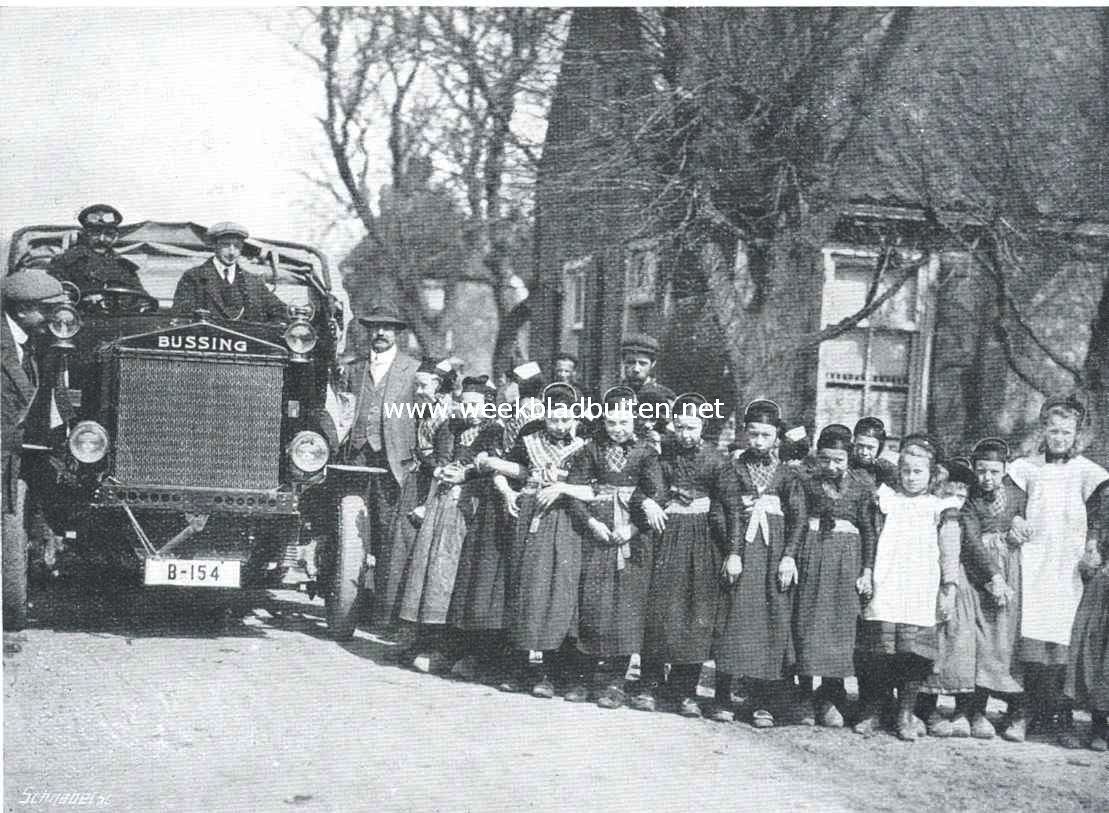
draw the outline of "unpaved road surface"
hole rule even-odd
[[[1109,809],[1109,757],[1086,751],[1068,752],[1048,744],[928,740],[906,745],[885,734],[866,741],[848,731],[783,727],[768,732],[677,717],[540,700],[400,669],[388,661],[389,644],[364,633],[344,647],[329,640],[322,626],[322,603],[294,593],[242,594],[231,603],[208,595],[155,594],[101,585],[101,589],[56,584],[33,594],[32,626],[24,635],[21,652],[4,656],[4,797],[7,810],[95,809],[116,811],[607,810],[1104,810]]]

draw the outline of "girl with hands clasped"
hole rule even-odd
[[[409,574],[400,597],[399,618],[419,625],[417,667],[434,672],[449,668],[456,642],[449,639],[445,629],[452,601],[464,542],[489,482],[473,463],[480,451],[494,451],[500,443],[503,429],[490,418],[486,407],[493,395],[485,376],[464,378],[457,414],[437,428],[429,464],[432,468],[432,483],[424,505],[425,511],[409,560]]]
[[[817,468],[811,477],[799,478],[791,486],[802,494],[807,521],[793,523],[787,541],[786,556],[797,556],[799,577],[794,625],[797,665],[802,690],[805,694],[804,721],[837,728],[845,725],[842,714],[847,698],[844,679],[855,674],[853,659],[860,604],[857,588],[864,561],[872,560],[875,537],[868,518],[873,494],[872,481],[849,473],[849,455],[852,448],[852,431],[846,426],[835,424],[825,427],[818,436],[816,456]],[[820,686],[814,694],[812,689],[815,676],[820,676]]]
[[[584,657],[574,686],[566,693],[566,700],[581,702],[590,698],[584,683],[587,671],[592,671],[597,688],[596,701],[601,708],[616,708],[624,703],[624,682],[630,656],[641,651],[644,625],[644,605],[652,569],[654,545],[652,535],[665,528],[666,516],[658,502],[664,492],[657,452],[651,444],[635,435],[636,395],[630,388],[619,386],[609,389],[603,397],[604,427],[573,457],[567,483],[587,486],[589,499],[573,499],[570,506],[583,533],[580,591],[578,649]]]
[[[945,623],[954,614],[958,576],[958,548],[941,547],[941,541],[952,537],[940,531],[941,524],[958,524],[957,503],[931,494],[938,468],[938,444],[926,434],[911,434],[902,441],[898,466],[900,486],[895,490],[884,484],[878,487],[871,511],[872,532],[878,536],[872,559],[868,550],[857,587],[865,602],[858,641],[860,677],[865,669],[868,684],[881,694],[863,698],[863,717],[854,730],[868,736],[880,729],[881,703],[897,690],[898,710],[896,733],[901,740],[914,741],[925,728],[913,711],[923,681],[928,678],[937,657],[937,623]]]
[[[743,531],[739,509],[732,495],[730,466],[724,454],[701,439],[706,402],[701,395],[687,394],[677,397],[672,408],[673,433],[663,442],[661,464],[666,491],[659,501],[665,505],[666,523],[655,550],[654,567],[648,596],[644,645],[642,655],[642,689],[628,704],[639,710],[654,711],[662,690],[683,716],[700,717],[701,709],[696,696],[702,663],[710,658],[716,612],[720,594],[719,579],[723,551],[738,545],[732,541]],[[666,684],[662,684],[665,663],[672,664]]]
[[[508,642],[516,654],[516,669],[498,687],[503,691],[517,691],[524,687],[536,697],[551,698],[555,693],[555,680],[574,680],[578,660],[571,652],[577,635],[578,598],[582,540],[570,512],[572,494],[591,499],[593,490],[588,486],[569,486],[565,483],[572,457],[582,449],[586,441],[575,436],[576,422],[570,409],[578,396],[569,384],[549,384],[541,394],[545,409],[544,417],[523,425],[505,459],[479,454],[476,464],[494,474],[493,481],[507,512],[514,520],[508,560],[510,574],[505,597]],[[530,652],[542,653],[541,659],[531,660]]]
[[[794,522],[804,521],[804,501],[800,492],[790,487],[797,470],[781,464],[776,454],[781,419],[780,408],[773,401],[759,400],[749,403],[742,416],[749,447],[731,461],[731,486],[742,509],[741,531],[729,540],[729,550],[720,573],[726,586],[719,609],[715,645],[716,677],[716,698],[707,716],[722,723],[735,719],[730,695],[733,676],[746,677],[753,709],[751,721],[756,728],[771,728],[775,723],[770,708],[785,692],[784,674],[792,664],[791,624],[794,584],[797,578],[797,563],[784,544]]]

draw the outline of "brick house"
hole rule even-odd
[[[915,11],[910,31],[876,97],[890,101],[913,100],[915,116],[933,117],[936,177],[929,182],[943,191],[943,218],[960,222],[960,238],[974,239],[974,197],[979,189],[944,152],[976,161],[994,147],[970,124],[952,120],[951,72],[969,75],[983,116],[997,116],[1011,92],[1010,61],[1035,67],[1022,81],[1033,104],[1055,123],[1028,129],[1036,143],[1019,145],[1039,161],[1029,178],[1044,238],[1024,261],[1013,291],[1030,332],[1000,341],[994,292],[964,240],[946,240],[928,252],[917,275],[880,309],[803,360],[797,383],[778,396],[790,417],[812,429],[874,413],[884,419],[895,437],[924,426],[954,448],[994,432],[1028,446],[1042,396],[1028,383],[1031,370],[1040,389],[1073,390],[1076,381],[1059,362],[1081,370],[1106,275],[1109,205],[1098,207],[1092,219],[1078,220],[1052,188],[1104,178],[1079,159],[1099,137],[1088,112],[1102,105],[1098,21],[1087,11],[931,9]],[[625,332],[641,329],[660,337],[659,378],[678,391],[692,388],[730,403],[737,393],[701,266],[709,260],[726,263],[741,303],[753,290],[745,245],[736,239],[721,241],[713,258],[691,254],[664,237],[666,227],[642,216],[646,184],[603,182],[605,168],[599,165],[595,184],[566,180],[570,161],[581,167],[582,133],[613,128],[611,100],[626,97],[651,80],[643,61],[642,28],[635,9],[581,9],[574,11],[556,94],[550,112],[537,196],[537,284],[531,292],[530,354],[544,363],[559,349],[578,354],[582,376],[590,386],[609,385],[619,377],[619,338]],[[812,255],[819,290],[798,297],[795,329],[816,331],[856,312],[864,302],[880,242],[895,234],[906,241],[928,224],[910,164],[890,145],[878,117],[865,121],[843,160],[848,184],[838,220]],[[692,11],[690,26],[712,26],[727,9]],[[767,395],[739,388],[741,399]]]

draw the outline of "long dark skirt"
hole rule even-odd
[[[1109,570],[1104,568],[1086,584],[1082,600],[1077,610],[1072,632],[1066,680],[1066,693],[1082,708],[1104,712],[1109,711]]]
[[[582,552],[581,536],[564,503],[569,498],[563,498],[542,515],[533,531],[532,527],[537,507],[534,493],[524,493],[519,500],[520,511],[513,540],[507,606],[509,642],[515,649],[549,651],[558,650],[566,638],[578,636],[578,607]]]
[[[784,547],[783,517],[771,514],[768,518],[770,533],[770,545],[765,543],[760,532],[754,541],[747,543],[743,559],[743,572],[734,586],[725,590],[717,615],[717,628],[714,645],[717,671],[759,680],[776,680],[782,678],[794,661],[791,628],[794,588],[782,592],[778,586],[777,569]]]
[[[474,513],[472,495],[473,483],[464,484],[456,488],[444,483],[435,483],[425,503],[426,512],[412,550],[409,575],[401,597],[399,615],[402,620],[426,624],[445,624],[455,584],[462,546],[467,531],[467,521]]]
[[[492,486],[492,480],[485,479],[475,483],[477,498],[477,509],[473,521],[469,523],[460,556],[448,621],[455,628],[468,631],[501,630],[505,625],[505,594],[510,557],[511,536],[505,531],[501,499]]]
[[[588,530],[584,528],[582,540],[582,567],[579,598],[579,650],[586,654],[599,657],[635,654],[642,648],[645,617],[645,602],[652,570],[653,546],[650,532],[640,531],[631,541],[632,554],[621,570],[617,565],[617,548],[597,541]],[[613,524],[613,505],[608,500],[590,503],[590,513],[611,528]]]
[[[644,657],[668,663],[698,663],[710,658],[715,618],[720,592],[721,551],[713,538],[708,513],[700,514],[673,514],[668,517],[666,527],[655,548],[653,570],[646,606],[645,636],[643,650]]]
[[[390,534],[391,546],[385,590],[375,596],[374,616],[387,624],[397,620],[402,595],[410,572],[411,558],[419,526],[413,525],[409,517],[410,512],[425,501],[431,481],[430,476],[421,470],[409,474],[402,484]]]
[[[854,652],[861,605],[855,586],[861,570],[861,545],[858,533],[846,531],[839,532],[810,529],[798,556],[798,572],[797,603],[793,626],[795,637],[798,673],[802,675],[844,678],[854,674]]]
[[[960,564],[954,612],[947,622],[936,626],[937,655],[932,674],[924,684],[923,691],[935,694],[954,694],[974,691],[976,682],[976,644],[977,632],[976,623],[978,595],[968,580],[964,568]]]
[[[984,545],[1006,582],[1017,593],[1005,607],[1000,607],[986,590],[977,590],[976,685],[993,692],[1004,693],[1017,693],[1023,691],[1016,654],[1020,622],[1021,548],[1009,546],[1002,534],[993,533],[982,536]]]
[[[936,627],[924,627],[908,624],[897,624],[879,621],[861,621],[857,638],[857,648],[859,652],[868,655],[883,655],[912,654],[934,663],[938,655]]]

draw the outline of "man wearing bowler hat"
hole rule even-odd
[[[198,309],[210,311],[217,319],[239,320],[256,322],[279,321],[287,316],[287,306],[266,285],[261,277],[244,271],[239,262],[245,242],[249,235],[245,227],[229,222],[222,222],[209,227],[206,236],[214,251],[213,256],[200,265],[186,271],[179,281],[174,294],[173,313],[187,317]]]
[[[417,360],[401,352],[397,345],[398,338],[408,327],[392,304],[377,305],[357,320],[367,328],[370,338],[370,352],[347,363],[343,369],[344,388],[355,395],[354,419],[344,457],[346,463],[383,468],[388,472],[371,478],[368,500],[371,536],[370,551],[376,559],[375,588],[381,593],[390,570],[388,558],[391,547],[386,537],[400,493],[400,484],[414,464],[417,441],[415,414],[404,407],[415,403],[416,376],[419,366]]]
[[[5,630],[16,630],[25,625],[27,604],[26,588],[27,546],[25,511],[27,487],[20,473],[23,438],[23,421],[32,402],[39,374],[34,358],[34,338],[45,333],[49,309],[54,304],[68,301],[60,281],[41,269],[29,269],[6,276],[0,286],[4,316],[0,320],[0,411],[0,446],[2,450],[2,525],[4,582],[3,587],[3,618]]]
[[[138,265],[114,252],[113,246],[118,239],[122,216],[118,210],[106,204],[94,204],[82,210],[78,215],[81,232],[77,243],[51,261],[48,270],[49,274],[61,281],[70,282],[78,287],[83,295],[92,294],[107,287],[121,287],[145,292],[137,274]]]

